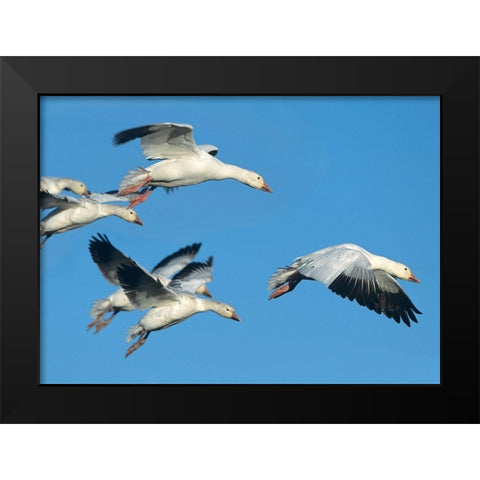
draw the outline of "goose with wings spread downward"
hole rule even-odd
[[[149,160],[161,159],[162,160],[146,168],[140,167],[136,170],[130,170],[121,183],[119,190],[119,195],[125,195],[131,193],[141,193],[129,204],[130,208],[146,200],[155,187],[163,187],[167,189],[198,184],[206,181],[215,180],[234,179],[253,188],[267,192],[273,193],[261,176],[255,172],[233,165],[224,163],[214,157],[219,149],[211,145],[197,145],[192,137],[193,127],[187,124],[165,123],[160,123],[130,129],[117,133],[114,137],[113,144],[120,145],[137,138],[141,138],[141,146],[144,156]]]
[[[171,281],[184,291],[201,294],[206,296],[212,297],[205,284],[212,280],[213,259],[211,258],[206,262],[192,262],[201,247],[201,243],[195,243],[180,249],[156,264],[149,274],[164,285],[168,285]],[[117,273],[117,268],[124,263],[128,263],[132,260],[112,244],[106,235],[98,234],[98,238],[93,236],[89,243],[89,250],[93,260],[106,280],[113,285],[120,286],[120,282]],[[121,287],[106,298],[102,298],[95,301],[89,314],[95,319],[87,326],[87,330],[95,326],[95,333],[97,333],[108,325],[117,314],[122,311],[131,311],[136,308],[129,300]],[[111,315],[103,321],[104,316],[111,311]]]
[[[140,320],[138,324],[131,327],[127,334],[127,343],[139,337],[137,341],[128,348],[125,357],[130,355],[144,344],[152,331],[164,329],[177,324],[200,312],[212,311],[223,317],[241,321],[233,307],[225,303],[199,297],[192,293],[182,290],[180,281],[173,280],[166,286],[152,276],[131,259],[117,268],[117,274],[121,285],[130,302],[137,308],[142,310],[150,309]]]
[[[418,279],[414,276],[409,267],[381,256],[375,255],[354,244],[342,244],[323,249],[298,258],[289,266],[281,268],[271,276],[268,285],[269,290],[274,290],[268,299],[273,299],[293,290],[301,280],[316,280],[325,284],[331,290],[344,298],[354,299],[361,305],[379,314],[383,314],[399,323],[403,321],[409,327],[410,321],[417,322],[415,313],[421,314],[400,286],[396,279],[402,279],[412,282],[419,283]]]

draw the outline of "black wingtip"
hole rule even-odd
[[[89,251],[92,258],[94,262],[98,264],[105,263],[109,258],[112,254],[112,249],[115,249],[107,236],[103,234],[97,232],[97,237],[93,236],[89,241]]]
[[[137,138],[140,138],[151,133],[151,125],[143,126],[125,130],[120,132],[116,133],[113,138],[113,144],[116,146],[126,143]]]

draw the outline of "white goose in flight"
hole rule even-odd
[[[87,225],[101,218],[113,215],[117,216],[129,222],[144,225],[134,210],[118,205],[107,203],[110,202],[122,201],[122,199],[114,195],[106,194],[99,194],[95,193],[78,199],[70,196],[40,192],[40,208],[43,210],[55,208],[51,212],[40,221],[40,237],[45,236],[45,238],[40,245],[41,249],[50,236],[61,233]],[[128,200],[134,196],[126,198]]]
[[[163,187],[167,189],[196,184],[212,180],[234,179],[253,188],[272,193],[272,191],[261,176],[255,172],[244,169],[235,165],[226,164],[215,158],[218,149],[211,145],[196,145],[192,135],[193,127],[186,124],[160,123],[130,129],[117,133],[114,137],[113,144],[119,145],[137,138],[141,138],[141,147],[144,155],[148,160],[163,159],[149,167],[130,171],[121,182],[119,195],[138,192],[142,188],[142,193],[129,204],[130,208],[146,200],[155,187]]]
[[[149,273],[164,285],[168,285],[172,281],[183,290],[192,293],[198,293],[210,297],[212,296],[206,287],[206,283],[212,280],[212,268],[213,261],[212,257],[206,262],[192,262],[201,247],[201,243],[195,243],[179,250],[161,260]],[[93,260],[106,280],[113,285],[119,286],[120,284],[117,274],[117,268],[123,263],[127,263],[132,260],[112,244],[106,235],[98,234],[98,238],[92,237],[89,243],[89,250]],[[135,306],[129,301],[122,288],[119,288],[106,299],[98,299],[92,306],[90,315],[95,319],[87,326],[87,330],[95,326],[95,333],[106,327],[119,312],[135,310]],[[104,320],[103,319],[108,312],[113,312],[111,316]]]
[[[127,342],[139,337],[137,341],[128,348],[125,357],[127,357],[143,345],[152,331],[164,329],[177,324],[197,313],[208,311],[212,311],[224,317],[239,321],[240,319],[233,308],[227,304],[208,299],[203,299],[193,294],[181,290],[180,286],[173,281],[166,287],[160,281],[156,280],[147,272],[131,260],[117,268],[117,274],[121,285],[129,300],[140,310],[151,308],[140,320],[138,324],[129,329],[127,335]]]
[[[418,283],[419,281],[407,266],[384,257],[372,254],[355,244],[342,244],[323,249],[295,259],[291,265],[280,269],[271,276],[268,285],[269,290],[274,290],[268,299],[274,299],[294,289],[301,280],[316,280],[323,283],[331,290],[344,298],[354,299],[361,305],[379,314],[384,313],[388,318],[392,318],[399,324],[401,319],[406,325],[410,327],[410,321],[417,322],[415,313],[421,314],[397,282],[396,278]]]
[[[58,194],[65,190],[71,191],[78,195],[90,195],[89,191],[83,182],[70,178],[64,177],[42,176],[40,183],[40,191],[42,191],[54,194]]]

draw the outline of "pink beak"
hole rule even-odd
[[[421,282],[415,277],[416,276],[412,273],[411,273],[407,280],[412,282],[419,283]]]
[[[144,226],[144,223],[137,217],[134,221],[134,223],[138,224],[142,226]]]
[[[263,184],[260,188],[261,190],[269,193],[273,193],[273,192],[264,181]]]
[[[240,322],[242,320],[236,315],[238,314],[234,313],[231,318],[235,320]]]

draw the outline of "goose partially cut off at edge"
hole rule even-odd
[[[41,249],[50,236],[61,233],[84,226],[102,218],[113,215],[121,218],[129,222],[144,225],[134,210],[118,205],[108,203],[108,202],[129,201],[134,196],[123,199],[115,195],[94,193],[81,198],[77,198],[70,196],[53,194],[41,191],[40,194],[40,207],[42,210],[55,209],[40,221],[40,237],[45,236],[45,238],[40,245]]]
[[[140,310],[150,309],[140,320],[137,325],[132,326],[127,332],[127,342],[139,337],[137,341],[128,348],[125,357],[130,355],[144,344],[152,331],[164,329],[177,324],[197,313],[212,311],[224,317],[239,321],[240,319],[233,308],[227,304],[208,299],[203,299],[193,294],[181,290],[173,282],[168,286],[164,286],[141,268],[135,262],[131,261],[117,268],[118,279],[128,299]]]
[[[40,191],[47,192],[53,194],[58,194],[65,190],[71,191],[78,195],[90,195],[89,191],[83,182],[68,177],[64,177],[42,176],[40,183]]]
[[[141,146],[144,156],[149,160],[162,159],[150,167],[130,171],[121,182],[119,195],[139,192],[142,193],[130,203],[131,207],[146,200],[155,187],[163,187],[167,189],[198,184],[207,181],[215,180],[234,179],[253,188],[272,193],[272,191],[261,176],[255,172],[244,169],[235,165],[226,164],[215,158],[218,149],[211,145],[196,145],[192,135],[193,127],[187,124],[159,123],[130,129],[117,133],[114,137],[113,144],[119,145],[137,138],[141,138]]]
[[[362,306],[393,319],[399,324],[401,319],[406,325],[410,327],[410,321],[417,322],[415,313],[421,314],[397,282],[396,278],[418,283],[419,281],[407,266],[384,257],[372,254],[355,244],[342,244],[323,249],[298,258],[289,266],[280,269],[269,279],[268,288],[273,291],[268,299],[273,299],[293,290],[301,280],[316,280],[323,283],[331,290],[344,298],[354,299]]]
[[[212,270],[213,260],[211,256],[207,262],[192,262],[201,247],[201,243],[195,243],[178,250],[160,261],[149,273],[164,285],[172,284],[182,290],[207,296],[212,297],[205,284],[212,280]],[[98,238],[92,237],[89,243],[89,250],[93,260],[106,280],[113,285],[120,285],[116,269],[123,263],[133,262],[133,260],[118,249],[112,244],[106,235],[98,234]],[[122,311],[131,311],[136,308],[128,299],[123,290],[119,288],[107,298],[98,299],[94,302],[90,313],[94,320],[87,326],[87,330],[95,326],[95,333],[97,333],[108,325],[117,314]],[[108,312],[113,312],[111,316],[104,320],[103,319]]]

